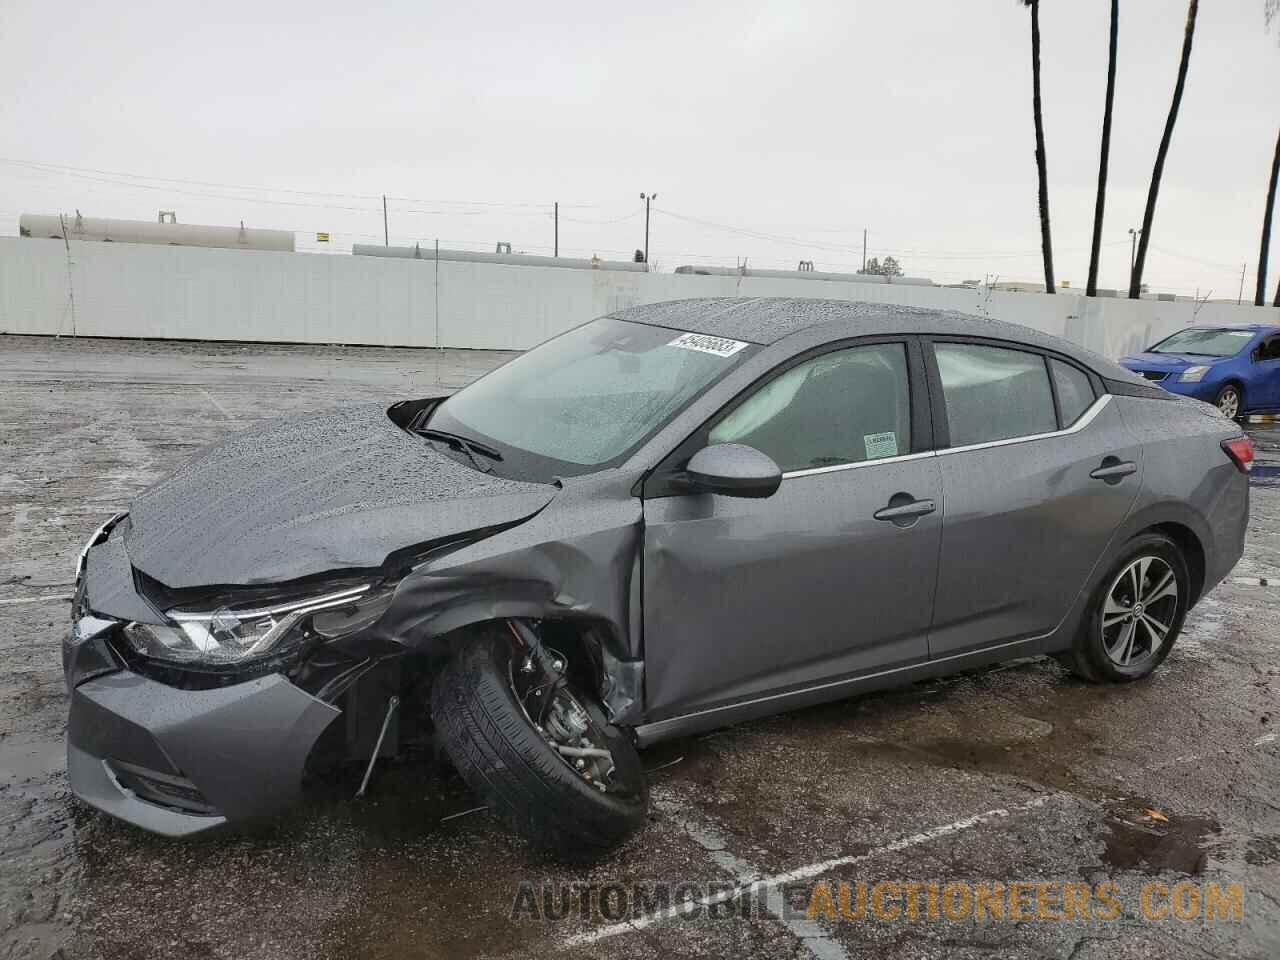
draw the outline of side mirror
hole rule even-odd
[[[781,469],[769,456],[750,446],[734,443],[724,443],[705,447],[692,457],[685,470],[685,480],[690,490],[747,498],[767,498],[777,491],[782,479]]]

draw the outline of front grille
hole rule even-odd
[[[1147,380],[1156,382],[1163,381],[1168,375],[1167,373],[1155,371],[1143,371],[1142,376]]]
[[[119,784],[136,795],[138,799],[186,813],[201,815],[216,815],[218,812],[191,781],[181,777],[163,773],[117,760],[107,762]]]

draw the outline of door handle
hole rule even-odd
[[[873,514],[874,519],[885,521],[895,521],[910,519],[936,512],[935,502],[930,499],[922,499],[896,505],[885,506]]]
[[[1100,466],[1091,471],[1090,478],[1097,479],[1113,484],[1117,483],[1126,476],[1136,473],[1138,465],[1131,461],[1120,461],[1117,457],[1105,457]]]

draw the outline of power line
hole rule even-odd
[[[382,194],[363,194],[316,191],[282,187],[266,187],[121,172],[12,158],[0,157],[0,162],[37,171],[126,186],[135,186],[153,189],[165,189],[141,181],[266,193],[278,193],[334,199],[380,201]],[[402,202],[504,208],[548,207],[551,201],[514,201],[435,199],[408,197],[387,194],[388,199]],[[596,204],[577,203],[561,205],[566,208],[591,209]],[[218,199],[250,199],[219,195],[197,194]],[[329,209],[350,209],[364,211],[364,207],[325,207]]]

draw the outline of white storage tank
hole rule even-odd
[[[294,234],[290,231],[237,227],[84,217],[78,214],[71,215],[43,215],[21,214],[18,233],[21,237],[64,239],[64,232],[71,240],[189,246],[294,252],[295,248]]]

